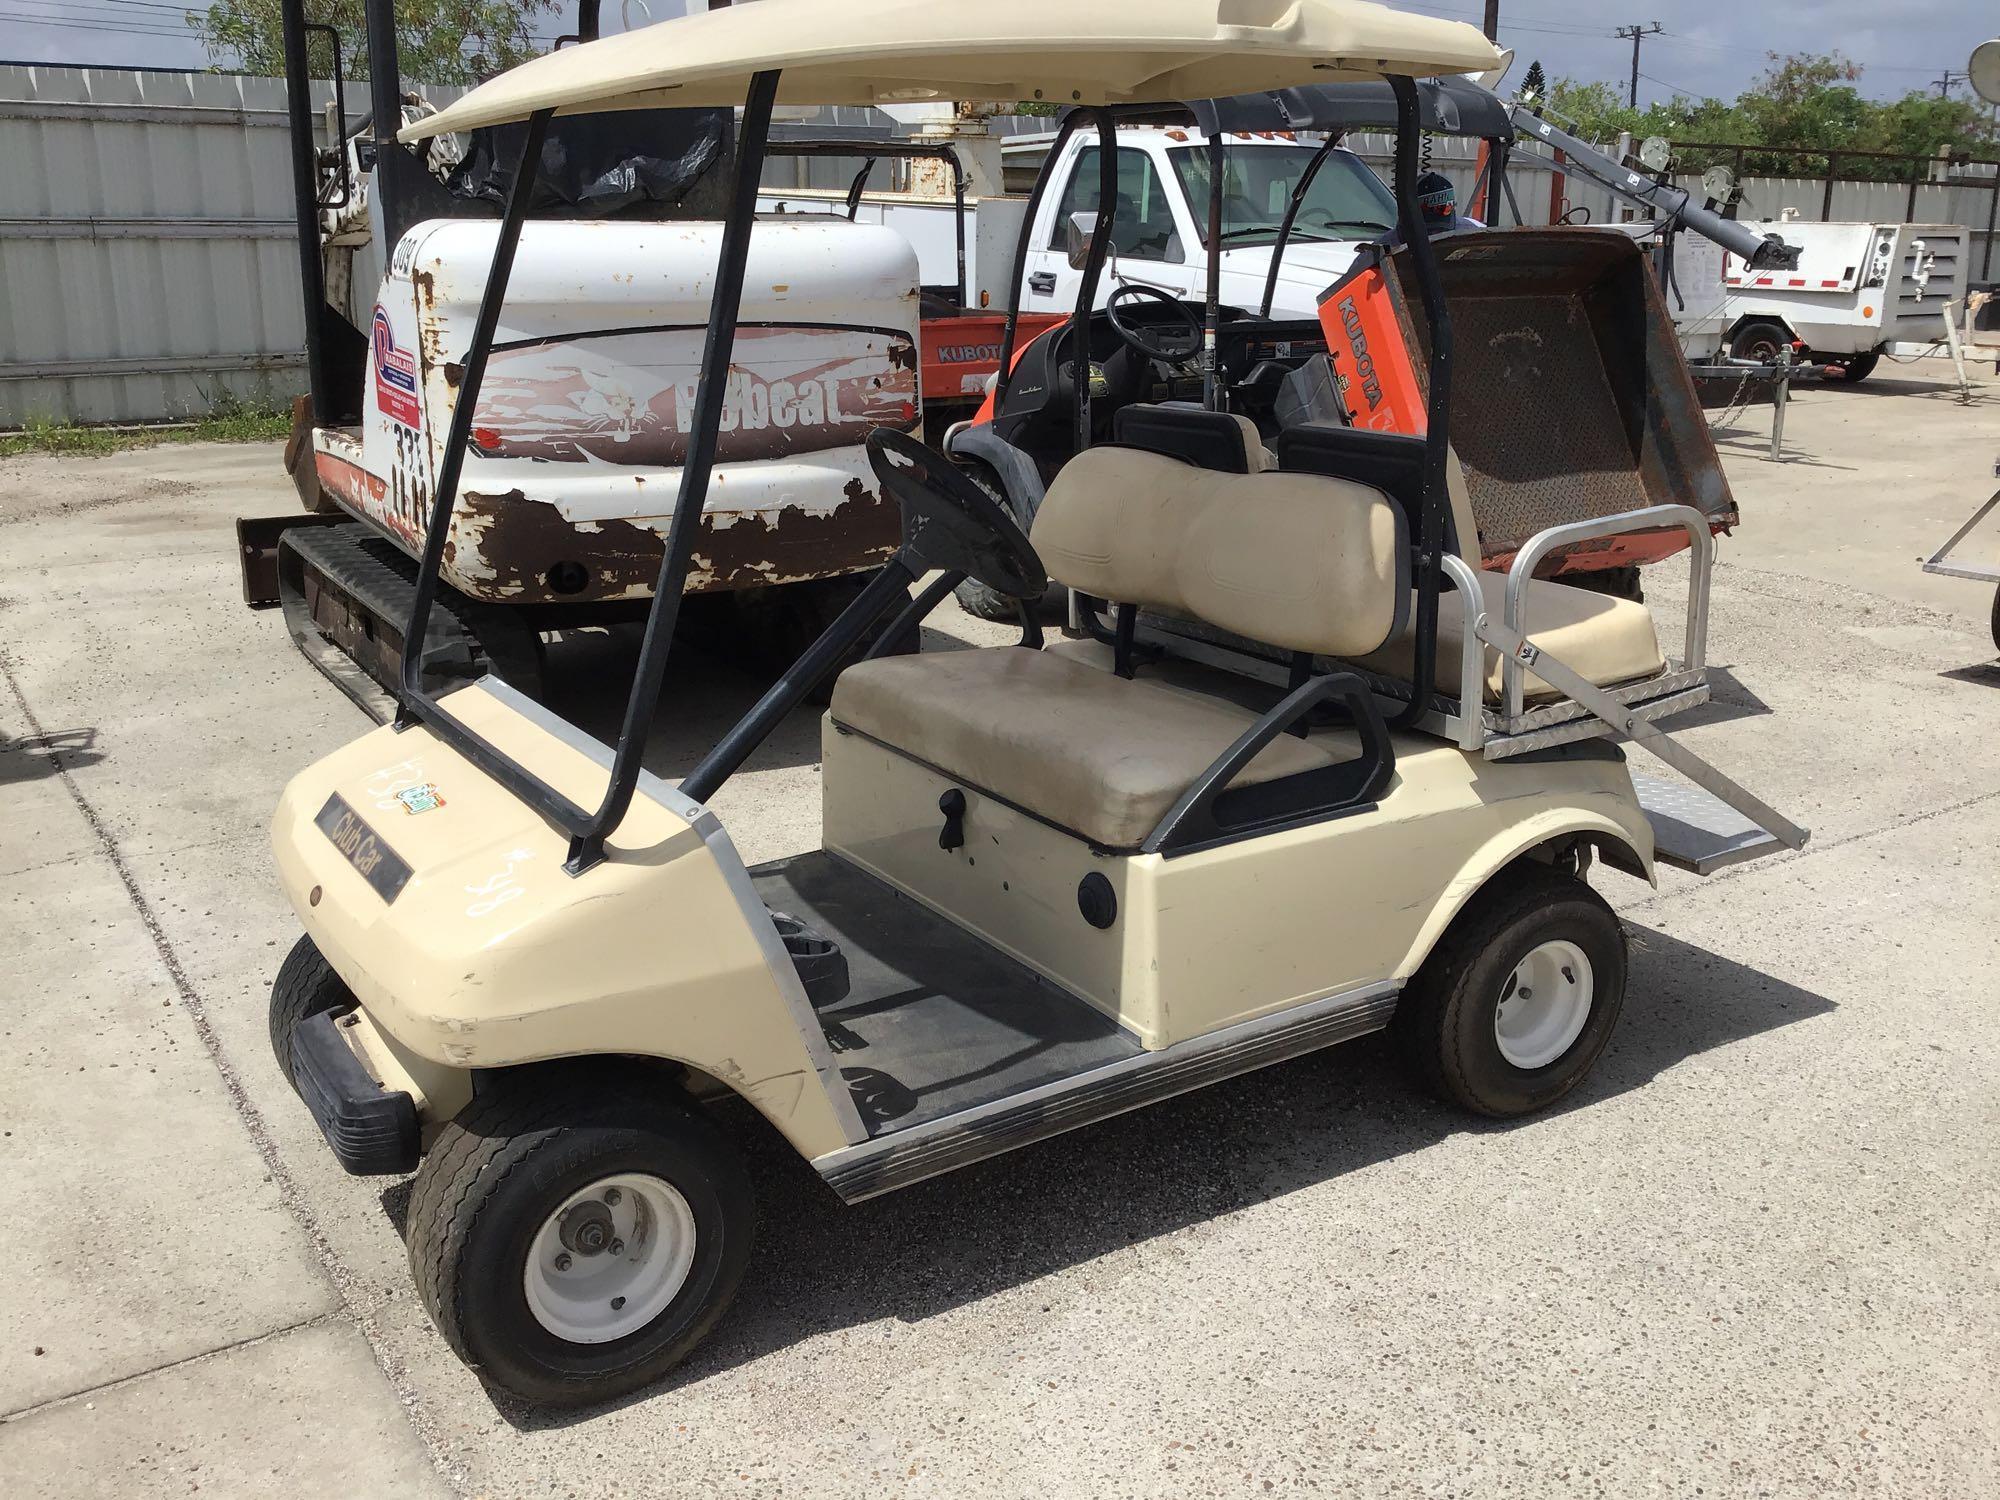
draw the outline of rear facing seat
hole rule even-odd
[[[1064,467],[1036,513],[1032,538],[1053,578],[1093,596],[1187,615],[1286,650],[1333,656],[1364,656],[1395,636],[1409,605],[1408,546],[1398,509],[1371,487],[1313,475],[1217,472],[1159,454],[1114,446],[1089,450]],[[1257,722],[1258,713],[1234,701],[1144,679],[1126,680],[1068,654],[1001,648],[873,660],[851,667],[837,679],[830,711],[834,722],[1108,849],[1136,849],[1205,769]],[[1234,785],[1253,785],[1341,764],[1359,754],[1351,736],[1321,733],[1305,740],[1281,734],[1248,765]]]
[[[1666,665],[1650,610],[1640,603],[1537,578],[1528,582],[1522,621],[1532,641],[1598,687],[1611,687],[1657,675]],[[1337,475],[1376,484],[1403,507],[1410,532],[1415,535],[1422,487],[1422,440],[1358,429],[1302,427],[1280,433],[1278,453],[1285,470]],[[1481,545],[1462,469],[1454,454],[1447,466],[1451,529],[1446,543],[1478,572],[1484,599],[1480,609],[1497,620],[1503,617],[1506,576],[1481,570]],[[1455,699],[1458,694],[1464,605],[1456,589],[1440,590],[1435,688]],[[1383,649],[1351,660],[1383,676],[1408,680],[1414,668],[1414,620],[1409,617]],[[1486,701],[1497,705],[1503,692],[1500,654],[1489,647],[1484,653]],[[1529,672],[1524,679],[1524,700],[1538,704],[1561,698],[1559,692]]]

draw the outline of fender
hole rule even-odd
[[[1658,887],[1650,830],[1630,827],[1600,813],[1579,807],[1549,809],[1474,852],[1440,895],[1394,975],[1405,982],[1418,971],[1446,930],[1471,901],[1500,871],[1540,846],[1570,835],[1587,835],[1594,843],[1614,847],[1651,884]]]

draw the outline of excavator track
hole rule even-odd
[[[291,637],[307,658],[378,723],[393,718],[418,564],[372,528],[354,523],[288,529],[279,540],[277,562],[279,600]],[[441,582],[427,624],[422,656],[425,686],[434,694],[492,673],[532,696],[542,688],[540,635],[520,612],[471,600]]]

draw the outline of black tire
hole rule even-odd
[[[1744,324],[1731,339],[1730,349],[1731,357],[1765,363],[1776,361],[1780,347],[1789,346],[1793,341],[1792,334],[1782,324],[1767,320],[1757,320]]]
[[[1874,372],[1882,358],[1878,350],[1837,359],[1831,361],[1841,370],[1843,379],[1847,384],[1858,384]]]
[[[269,1028],[273,1053],[281,1072],[296,1089],[291,1062],[291,1039],[297,1027],[313,1015],[354,1005],[355,997],[332,969],[309,936],[302,936],[285,958],[274,981],[269,1004]]]
[[[1627,964],[1624,931],[1606,903],[1581,879],[1526,863],[1510,866],[1475,897],[1448,928],[1402,997],[1393,1024],[1408,1059],[1424,1082],[1446,1100],[1485,1117],[1512,1118],[1544,1108],[1575,1088],[1607,1046],[1623,1003]],[[1539,945],[1558,940],[1576,945],[1590,962],[1592,984],[1589,1013],[1579,1034],[1561,1055],[1533,1070],[1517,1067],[1502,1055],[1495,1016],[1525,957]]]
[[[622,1087],[580,1072],[490,1087],[446,1125],[414,1178],[406,1237],[416,1288],[427,1311],[453,1351],[490,1384],[538,1405],[574,1406],[605,1401],[652,1383],[687,1355],[712,1329],[732,1300],[749,1260],[755,1214],[748,1177],[719,1130],[690,1108],[662,1100],[650,1087]],[[572,1342],[546,1328],[531,1309],[524,1284],[528,1256],[540,1227],[568,1198],[595,1182],[622,1172],[661,1177],[676,1187],[692,1211],[696,1230],[693,1262],[673,1299],[644,1327],[607,1343]]]
[[[1996,591],[1990,622],[1992,634],[1996,649],[2000,651],[2000,591]]]
[[[1020,620],[1020,601],[969,577],[957,586],[955,596],[962,610],[978,619],[996,623],[1014,623]],[[1007,495],[1003,485],[989,466],[977,461],[954,459],[954,464],[964,476],[1007,509],[1025,532],[1029,523],[1019,512]],[[1060,593],[1059,587],[1052,585],[1050,590],[1037,605],[1038,609]]]

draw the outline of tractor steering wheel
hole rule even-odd
[[[866,445],[871,466],[884,491],[900,505],[903,534],[902,559],[916,571],[931,569],[959,573],[1014,599],[1040,599],[1049,584],[1040,556],[1005,507],[962,474],[948,458],[906,434],[880,427],[870,433]]]
[[[1180,299],[1157,287],[1140,283],[1126,283],[1115,290],[1107,301],[1105,312],[1111,328],[1126,345],[1146,357],[1168,365],[1183,365],[1201,350],[1205,335],[1203,324]],[[1121,317],[1120,308],[1124,302],[1143,300],[1162,304],[1172,309],[1182,322],[1184,347],[1156,340],[1159,334],[1176,330],[1160,330],[1129,324]]]

